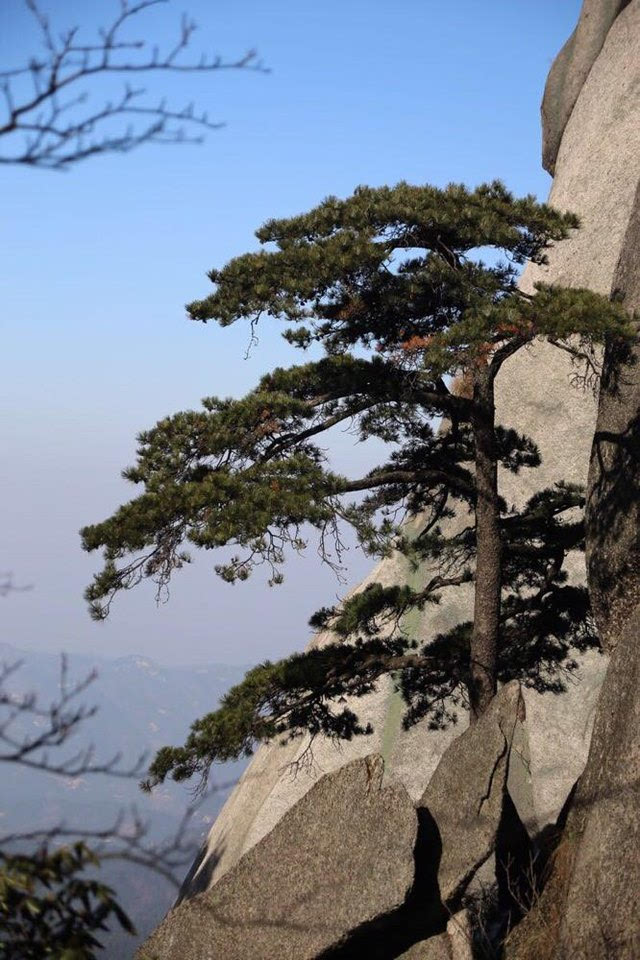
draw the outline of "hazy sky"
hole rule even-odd
[[[228,125],[200,147],[147,147],[132,155],[93,159],[65,174],[9,167],[2,169],[1,353],[0,394],[2,406],[0,568],[34,589],[0,600],[4,641],[20,646],[111,655],[141,653],[167,663],[202,661],[251,662],[304,646],[307,615],[344,589],[313,555],[289,565],[285,586],[269,590],[261,576],[232,588],[216,579],[210,553],[175,579],[169,604],[156,607],[150,588],[120,597],[107,624],[90,622],[81,594],[99,560],[81,553],[77,531],[83,524],[101,519],[132,492],[118,474],[133,458],[136,433],[166,414],[197,405],[202,395],[241,395],[271,365],[300,361],[275,330],[261,329],[259,347],[244,361],[248,332],[241,326],[223,330],[186,321],[183,303],[209,292],[205,271],[254,246],[253,230],[266,218],[302,212],[330,193],[346,196],[357,184],[479,182],[500,176],[513,191],[546,197],[550,180],[540,167],[539,101],[550,62],[576,23],[580,0],[269,0],[175,0],[140,20],[141,32],[168,43],[174,38],[181,11],[186,8],[201,25],[192,47],[233,57],[254,46],[273,72],[156,79],[148,86],[180,106],[191,99]],[[0,0],[0,59],[8,67],[27,62],[39,41],[21,0]],[[116,0],[42,0],[60,28],[78,23],[88,28],[110,19]],[[362,449],[346,436],[339,442],[342,464],[362,459]],[[370,563],[352,551],[349,576],[359,579]]]

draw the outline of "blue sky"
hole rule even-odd
[[[148,89],[179,107],[190,100],[227,124],[200,147],[147,147],[134,154],[93,159],[65,174],[2,166],[2,311],[0,483],[4,517],[0,531],[0,567],[34,588],[2,600],[3,640],[20,646],[116,655],[140,653],[165,662],[220,661],[244,663],[300,648],[307,638],[306,616],[344,590],[312,555],[290,566],[285,586],[269,591],[262,578],[233,588],[215,579],[211,555],[202,558],[175,581],[170,602],[157,608],[149,588],[121,598],[107,624],[90,623],[81,593],[98,561],[80,551],[77,529],[102,518],[129,494],[118,472],[132,460],[136,433],[167,413],[197,405],[202,395],[240,395],[269,367],[298,360],[274,330],[262,329],[259,346],[243,360],[249,332],[240,326],[223,330],[186,321],[183,304],[208,292],[207,270],[256,245],[252,232],[265,218],[302,212],[329,194],[348,195],[358,183],[480,181],[500,177],[516,192],[546,196],[551,182],[540,166],[539,102],[550,63],[578,19],[578,0],[396,0],[323,0],[175,0],[140,19],[138,32],[162,44],[174,39],[183,7],[199,22],[192,48],[233,57],[254,46],[272,72],[154,78]],[[25,62],[37,50],[38,38],[20,0],[3,0],[0,16],[0,58],[7,67]],[[79,22],[87,30],[110,19],[116,0],[42,0],[60,29]],[[338,446],[342,464],[357,464],[363,451],[345,436]],[[352,551],[349,577],[358,579],[370,563]]]

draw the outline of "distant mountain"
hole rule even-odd
[[[98,761],[120,754],[120,766],[131,766],[142,753],[153,754],[161,745],[182,743],[193,720],[216,707],[222,694],[242,677],[245,668],[221,664],[169,668],[137,655],[111,659],[73,654],[68,660],[70,684],[80,680],[96,668],[98,675],[77,702],[98,707],[96,714],[84,722],[78,734],[54,756],[57,761],[93,743]],[[0,793],[0,835],[38,829],[64,823],[68,828],[97,829],[110,825],[122,809],[134,806],[150,826],[150,836],[157,840],[173,834],[191,798],[188,787],[169,782],[149,795],[141,793],[136,780],[94,775],[72,778],[57,777],[15,766],[4,768]],[[119,898],[135,923],[139,936],[136,941],[115,931],[105,938],[104,960],[125,960],[165,913],[177,893],[169,883],[145,869],[113,860],[102,867],[101,877],[118,891]],[[47,707],[59,697],[61,656],[19,649],[0,643],[0,663],[23,663],[5,684],[12,693],[36,693],[40,704]],[[194,835],[204,837],[244,767],[244,761],[215,767],[210,782],[221,786],[193,818]],[[24,722],[20,734],[33,735],[33,718],[29,718],[30,729]]]

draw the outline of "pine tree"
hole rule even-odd
[[[287,322],[283,336],[291,345],[321,353],[319,359],[268,374],[241,400],[205,398],[202,411],[178,413],[140,435],[137,463],[124,475],[145,490],[105,521],[81,531],[85,549],[104,548],[105,566],[86,592],[95,618],[105,617],[116,593],[151,577],[162,591],[174,571],[188,561],[185,544],[207,549],[235,545],[238,555],[215,568],[226,581],[245,580],[257,565],[267,563],[273,583],[280,582],[286,551],[303,549],[302,526],[315,527],[323,544],[339,536],[339,523],[351,523],[364,549],[381,556],[398,550],[415,569],[432,571],[420,586],[374,584],[336,608],[322,610],[311,619],[345,640],[255,668],[227,696],[219,710],[196,722],[184,748],[163,748],[151,767],[151,782],[207,772],[211,762],[250,752],[255,742],[304,730],[347,739],[368,730],[342,698],[369,693],[383,674],[392,674],[406,701],[406,725],[427,716],[434,727],[452,720],[461,701],[470,706],[472,721],[486,710],[499,681],[516,676],[540,689],[561,689],[561,668],[572,667],[570,650],[595,643],[585,590],[569,585],[563,566],[567,552],[583,547],[582,490],[563,483],[536,495],[519,511],[508,507],[498,493],[498,466],[513,472],[538,466],[541,458],[532,440],[495,421],[494,381],[506,360],[541,337],[570,352],[589,374],[596,368],[595,347],[607,336],[628,336],[628,320],[619,305],[588,291],[538,284],[532,295],[517,287],[524,262],[546,263],[546,250],[579,226],[577,218],[525,197],[517,200],[498,181],[470,191],[463,186],[358,188],[348,200],[328,199],[305,215],[267,222],[256,234],[264,247],[209,273],[215,292],[187,308],[193,319],[227,326],[242,319],[254,326],[270,318]],[[410,640],[402,628],[403,615],[437,601],[444,587],[473,583],[474,618],[441,636]],[[318,440],[334,426],[350,422],[362,439],[374,438],[388,445],[389,455],[364,477],[348,477],[335,472]],[[469,524],[453,534],[447,519],[467,509]]]

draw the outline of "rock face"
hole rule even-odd
[[[640,954],[640,859],[637,852],[640,833],[640,614],[640,430],[640,350],[637,346],[629,364],[617,365],[611,349],[606,354],[591,464],[587,519],[589,579],[599,631],[612,656],[599,699],[588,762],[571,803],[551,874],[539,903],[512,935],[506,955],[510,960],[568,960],[577,956],[582,960],[635,960]],[[630,309],[640,309],[640,185],[614,281]]]
[[[418,867],[416,882],[416,900],[422,896],[420,871],[436,870],[436,884],[421,881],[427,896],[437,889],[437,897],[449,918],[446,931],[415,943],[401,956],[403,960],[473,960],[471,924],[467,911],[458,909],[463,895],[481,866],[498,851],[504,820],[509,766],[524,717],[524,702],[520,685],[513,681],[499,692],[486,714],[448,747],[417,806],[421,827],[416,851]],[[428,912],[432,905],[424,901],[423,906]]]
[[[555,206],[575,211],[581,218],[582,230],[550,252],[548,267],[526,270],[521,283],[529,290],[538,278],[610,293],[640,174],[640,0],[585,0],[578,29],[551,71],[544,106],[545,143],[554,144],[555,177],[549,201]],[[401,703],[390,684],[381,684],[376,693],[354,705],[359,713],[374,725],[373,737],[359,738],[339,749],[327,741],[314,743],[315,766],[293,780],[286,771],[287,764],[305,749],[306,743],[261,747],[212,829],[207,843],[181,893],[186,898],[208,888],[269,832],[320,776],[374,750],[382,753],[389,772],[402,781],[415,801],[421,797],[444,751],[466,722],[443,733],[430,733],[423,722],[405,733],[401,727]],[[513,357],[505,364],[497,382],[497,419],[535,439],[544,463],[538,470],[501,478],[501,492],[507,501],[519,503],[539,488],[561,479],[585,484],[596,414],[594,397],[571,385],[572,368],[566,356],[551,346],[538,345]],[[514,799],[521,818],[532,834],[555,819],[586,760],[595,707],[607,659],[593,653],[582,660],[580,672],[563,698],[524,691],[527,715],[520,752],[526,761]],[[424,639],[468,617],[470,595],[460,588],[444,593],[442,603],[406,625],[411,633]],[[387,584],[411,577],[397,557],[380,564],[363,585],[376,580]],[[582,558],[575,563],[574,578],[584,578]],[[318,645],[334,638],[322,633],[310,642]]]
[[[603,686],[597,714],[588,764],[575,796],[566,830],[566,843],[572,847],[573,865],[569,876],[556,956],[561,960],[579,957],[583,960],[636,960],[640,955],[640,861],[639,850],[640,828],[640,652],[638,646],[640,631],[640,602],[635,608],[620,631]]]
[[[569,804],[564,830],[552,866],[550,877],[539,902],[511,937],[506,952],[507,960],[635,960],[640,954],[640,858],[637,853],[640,828],[640,524],[640,348],[636,345],[629,362],[625,362],[609,347],[605,354],[598,413],[589,474],[587,517],[588,580],[599,634],[611,658],[597,706],[588,763]],[[616,146],[630,145],[634,152],[624,157],[632,169],[618,174],[621,159],[613,152],[609,167],[633,189],[633,203],[624,209],[624,231],[610,288],[623,295],[629,310],[640,309],[640,165],[638,161],[638,136],[640,125],[640,1],[632,0],[616,19],[578,99],[561,147],[561,155],[575,117],[603,110],[621,128],[616,131]]]
[[[561,843],[566,850],[564,861],[555,864],[549,885],[558,905],[554,924],[542,957],[630,960],[640,957],[640,858],[637,851],[640,834],[640,561],[640,345],[636,347],[627,363],[618,362],[613,348],[606,351],[589,480],[587,531],[589,580],[599,632],[611,658],[599,700],[588,762],[571,804]],[[640,184],[615,277],[615,288],[624,295],[629,310],[640,310]],[[551,893],[527,921],[511,956],[529,958],[527,930],[537,930],[549,909]]]
[[[597,420],[589,473],[586,519],[586,553],[589,585],[593,609],[603,646],[614,653],[631,617],[640,603],[640,439],[640,347],[635,345],[628,356],[621,355],[619,350],[609,346],[605,354]],[[640,319],[640,180],[614,280],[613,287],[631,313]],[[635,329],[640,332],[640,322],[636,319]]]
[[[350,763],[322,779],[284,816],[278,825],[213,888],[175,907],[136,956],[141,960],[207,960],[211,957],[237,960],[306,960],[338,946],[349,934],[392,913],[403,905],[414,881],[414,853],[418,824],[415,808],[403,786],[382,784],[384,764],[378,755]]]

